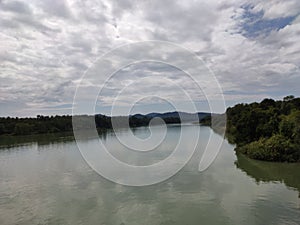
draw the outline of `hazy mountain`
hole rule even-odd
[[[145,115],[139,114],[132,115],[133,117],[140,118],[146,117],[151,118],[157,117],[165,119],[170,118],[177,118],[181,120],[181,122],[193,122],[197,121],[197,122],[207,116],[212,115],[209,113],[204,112],[192,113],[180,112],[174,111],[174,112],[156,113],[157,112],[150,113]]]

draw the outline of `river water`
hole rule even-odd
[[[90,168],[81,155],[73,138],[66,135],[44,135],[32,137],[0,137],[0,225],[33,225],[38,224],[69,225],[84,224],[91,225],[95,224],[110,225],[160,225],[190,225],[209,224],[232,225],[274,224],[282,225],[286,224],[293,225],[300,224],[300,164],[271,163],[252,160],[244,156],[235,154],[234,147],[225,140],[216,159],[210,167],[202,173],[198,171],[199,161],[209,137],[214,141],[223,138],[209,128],[196,125],[187,125],[183,127],[174,125],[168,126],[166,139],[156,150],[160,153],[150,155],[146,160],[142,160],[141,153],[131,152],[118,142],[115,133],[108,131],[101,134],[100,138],[116,157],[120,157],[128,163],[135,164],[150,164],[163,159],[171,153],[178,140],[180,132],[190,132],[191,134],[200,129],[200,138],[194,155],[187,165],[173,177],[161,183],[144,187],[133,187],[120,185],[107,180],[99,175]],[[142,127],[134,130],[135,135],[143,138],[149,135],[149,128]],[[80,140],[89,148],[96,146],[98,142],[94,139]],[[129,130],[119,130],[124,139],[129,134]],[[190,139],[186,138],[184,141],[189,149]],[[161,128],[157,127],[153,131],[159,133]]]

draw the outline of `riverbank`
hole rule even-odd
[[[292,96],[286,96],[283,100],[276,101],[272,99],[265,99],[259,103],[256,102],[248,104],[239,104],[233,107],[229,107],[226,112],[227,119],[226,128],[226,136],[230,142],[236,144],[235,151],[243,154],[253,159],[266,161],[287,162],[300,162],[300,98],[295,98]],[[211,125],[211,117],[207,117],[200,122],[204,125]]]

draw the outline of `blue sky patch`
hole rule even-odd
[[[264,14],[264,11],[254,12],[252,12],[253,6],[248,5],[242,7],[245,11],[243,16],[242,17],[243,21],[241,34],[242,33],[245,37],[250,38],[255,38],[255,37],[263,35],[263,36],[268,35],[271,31],[275,30],[279,30],[292,23],[292,22],[296,17],[297,16],[281,17],[273,19],[265,19],[263,18]]]

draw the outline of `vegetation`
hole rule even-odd
[[[239,104],[231,108],[227,108],[227,124],[226,133],[230,141],[237,144],[236,151],[242,153],[254,159],[270,161],[300,162],[300,98],[295,98],[292,96],[287,96],[281,101],[275,101],[271,99],[264,99],[261,103],[243,104]]]
[[[241,104],[228,108],[226,112],[227,119],[226,130],[226,134],[230,142],[235,143],[237,152],[244,154],[254,159],[273,161],[300,162],[300,99],[293,96],[287,96],[281,101],[275,101],[271,99],[264,99],[261,103]],[[19,135],[38,134],[62,132],[69,132],[73,130],[72,123],[72,116],[43,116],[39,115],[35,118],[0,118],[0,135]],[[112,122],[118,127],[122,127],[126,126],[129,119],[129,126],[132,127],[146,126],[154,116],[137,114],[129,117],[110,117],[99,114],[94,116],[96,127],[99,129],[108,129],[112,128]],[[163,119],[166,123],[180,123],[180,117],[174,112],[169,115],[161,114],[159,117]],[[77,129],[88,129],[90,120],[90,116],[85,115],[76,117],[82,122]],[[205,125],[210,125],[211,121],[211,116],[198,115],[200,119],[207,116],[200,122]],[[225,125],[220,118],[220,127],[224,129]],[[215,121],[218,125],[218,115],[215,115]],[[189,119],[195,117],[189,117],[192,115],[184,115]],[[223,115],[219,115],[221,119]]]
[[[47,133],[64,132],[72,130],[72,120],[71,116],[42,116],[39,115],[35,118],[12,118],[8,117],[4,118],[0,118],[0,135],[24,135],[42,133]]]
[[[4,118],[0,118],[0,135],[24,135],[41,134],[63,132],[68,132],[73,131],[72,122],[72,116],[45,116],[39,115],[35,118],[14,118],[8,117]],[[137,127],[144,126],[148,125],[152,117],[140,115],[139,116],[121,117],[113,117],[114,123],[119,127],[125,127],[129,120],[129,127]],[[94,116],[97,129],[108,129],[112,128],[112,118],[104,115],[99,114]],[[88,127],[87,121],[90,122],[90,116],[82,115],[77,118],[82,121],[82,127],[79,128],[87,129]],[[167,117],[162,119],[167,123],[180,123],[180,118]]]

